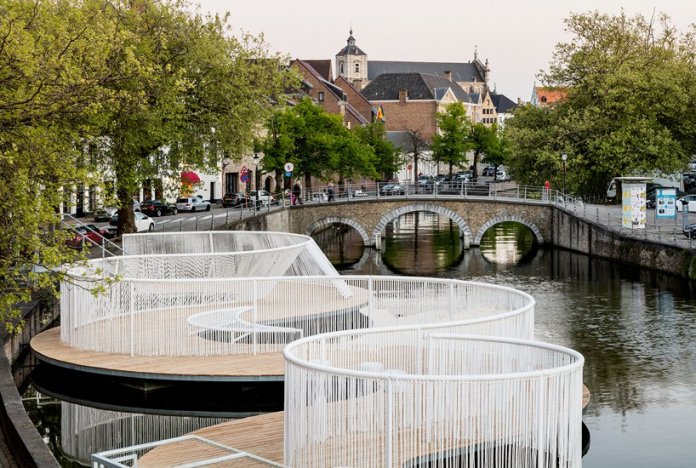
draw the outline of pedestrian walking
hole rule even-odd
[[[328,200],[329,202],[333,201],[334,197],[334,186],[332,182],[331,181],[328,185],[327,193],[328,195]]]
[[[549,199],[550,185],[550,184],[549,180],[546,180],[544,184],[544,199],[547,200]]]

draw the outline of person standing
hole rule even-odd
[[[328,196],[328,200],[329,202],[333,201],[334,195],[334,186],[332,182],[329,182],[327,192]]]
[[[549,180],[546,180],[544,184],[544,199],[547,200],[549,199],[550,185],[550,184]]]
[[[303,204],[303,202],[301,198],[301,188],[298,182],[293,186],[292,193],[293,197],[292,204],[295,205],[299,202],[299,204]]]

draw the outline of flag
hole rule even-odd
[[[384,110],[382,105],[381,103],[377,111],[376,121],[377,120],[378,121],[385,122]]]

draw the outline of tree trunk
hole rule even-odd
[[[418,179],[418,154],[416,153],[414,153],[414,184],[416,184]]]
[[[478,162],[480,155],[480,153],[477,149],[474,154],[473,169],[473,178],[476,179],[478,178]]]
[[[117,236],[119,237],[123,234],[136,232],[132,196],[131,192],[126,187],[118,187],[117,192],[118,198],[120,205],[118,209],[118,215]]]

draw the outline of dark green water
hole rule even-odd
[[[382,254],[367,249],[361,257],[344,256],[342,272],[350,274],[410,274],[464,279],[507,285],[531,294],[537,300],[535,332],[537,339],[570,347],[582,353],[586,359],[584,378],[593,398],[583,419],[591,432],[591,446],[582,467],[683,468],[696,466],[696,312],[695,285],[675,277],[555,249],[534,247],[532,234],[526,227],[512,223],[499,224],[488,231],[479,248],[463,251],[456,230],[448,220],[429,213],[406,215],[387,229]],[[361,242],[355,233],[347,233],[341,241],[351,253],[359,251],[352,246]]]

